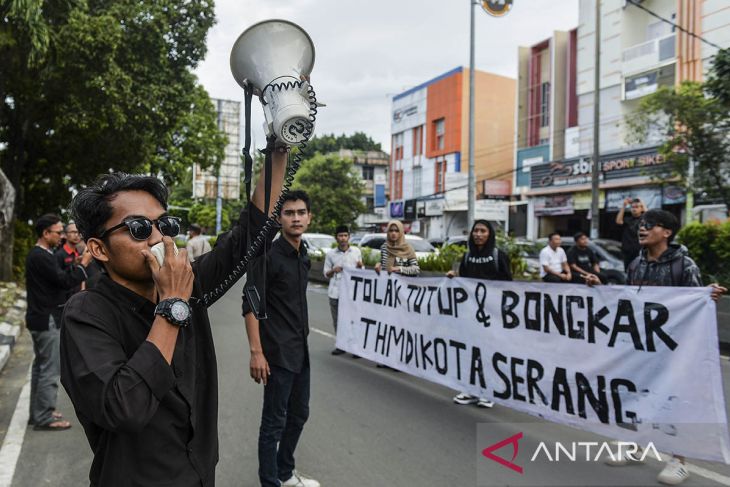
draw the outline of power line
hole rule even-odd
[[[642,5],[635,0],[625,0],[630,4],[646,12],[652,16],[656,18],[693,37],[707,44],[720,50],[724,48],[712,42],[707,40],[700,36],[684,28],[668,19],[664,18],[652,11]]]

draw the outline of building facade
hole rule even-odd
[[[227,141],[224,151],[224,158],[220,167],[220,191],[223,199],[236,200],[240,198],[240,176],[242,171],[240,133],[241,129],[240,112],[240,102],[220,99],[211,99],[216,109],[218,128],[226,136]],[[219,189],[219,179],[215,172],[209,169],[203,170],[197,164],[193,164],[193,199],[201,198],[212,199],[217,198]]]
[[[616,213],[626,196],[639,197],[651,208],[664,208],[684,219],[685,191],[671,181],[658,182],[658,175],[665,172],[665,162],[658,152],[659,134],[652,134],[641,142],[631,133],[628,121],[637,110],[642,98],[657,91],[661,86],[675,86],[685,80],[701,81],[716,50],[625,0],[601,0],[601,39],[599,139],[600,153],[600,236],[616,238],[621,232],[614,222]],[[562,151],[555,131],[545,138],[540,131],[538,139],[551,142],[530,147],[535,137],[528,127],[532,112],[527,111],[527,128],[519,135],[515,167],[518,174],[516,188],[527,201],[528,222],[524,233],[530,238],[542,237],[553,231],[569,234],[590,228],[591,180],[594,124],[595,0],[581,0],[574,55],[569,41],[567,82],[565,86],[567,99],[577,98],[577,124],[573,124],[573,104],[567,103]],[[718,0],[642,0],[640,6],[723,47],[730,46],[730,10]],[[523,75],[531,79],[532,67],[523,68],[522,60],[525,55],[521,49],[520,84],[530,93],[531,86],[522,80]],[[575,72],[575,84],[570,83],[571,71]],[[569,66],[575,54],[575,68]],[[529,54],[534,57],[534,45]],[[518,112],[525,109],[518,104]]]
[[[366,212],[360,215],[355,222],[358,230],[369,231],[379,231],[387,223],[388,215],[386,210],[389,187],[389,179],[388,175],[390,162],[390,156],[382,151],[368,151],[341,149],[335,154],[340,158],[352,160],[355,171],[364,183],[364,191],[361,199],[366,208]]]
[[[393,97],[391,119],[392,149],[389,174],[390,182],[389,217],[403,220],[412,233],[427,237],[443,237],[462,234],[467,224],[467,188],[469,132],[469,69],[459,67]],[[514,111],[515,79],[475,70],[475,135],[474,148],[478,198],[508,197],[511,193],[512,165],[514,146]],[[478,208],[489,208],[483,203]]]

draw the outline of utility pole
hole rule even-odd
[[[591,217],[590,238],[595,239],[599,237],[599,226],[600,222],[599,213],[599,176],[601,167],[600,162],[600,53],[600,34],[601,12],[600,0],[595,0],[595,41],[594,104],[593,150],[592,165],[592,190]]]
[[[471,229],[473,225],[475,217],[475,188],[476,184],[475,177],[474,146],[475,131],[474,124],[475,96],[474,92],[475,38],[475,0],[469,0],[470,4],[470,54],[469,77],[469,125],[468,168],[468,199],[467,228]]]

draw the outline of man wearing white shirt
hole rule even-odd
[[[336,237],[338,247],[326,254],[323,272],[325,276],[329,279],[328,295],[335,333],[337,332],[337,325],[339,294],[339,284],[342,277],[342,271],[346,268],[363,268],[361,252],[359,248],[350,246],[349,240],[350,236],[348,227],[344,225],[337,226],[335,238]],[[336,347],[332,352],[333,355],[339,355],[345,352]]]
[[[566,254],[561,246],[561,237],[556,231],[549,235],[548,245],[542,249],[539,255],[540,275],[544,282],[558,283],[571,281],[572,277]]]

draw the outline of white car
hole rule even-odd
[[[302,239],[309,253],[316,252],[325,255],[336,246],[336,239],[330,235],[318,233],[305,233],[302,235]]]
[[[417,258],[423,258],[438,252],[437,249],[426,240],[418,236],[412,235],[406,235],[405,237],[407,242],[414,248]],[[379,252],[381,247],[386,239],[386,233],[371,233],[363,236],[359,243],[360,248],[367,247]]]

